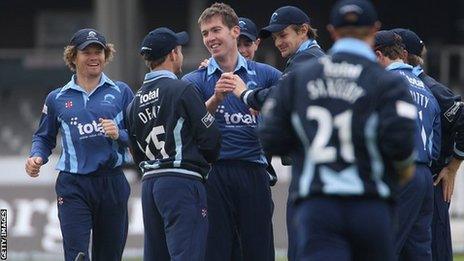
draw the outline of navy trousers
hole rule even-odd
[[[206,191],[203,183],[198,179],[183,177],[178,174],[169,176],[165,176],[155,177],[147,179],[142,182],[142,202],[144,226],[145,230],[144,243],[144,260],[147,261],[204,261],[208,226],[208,216],[206,202]]]
[[[65,259],[67,261],[74,261],[79,252],[85,254],[84,260],[89,260],[89,245],[91,230],[92,232],[92,260],[111,261],[121,260],[127,236],[128,222],[128,215],[127,204],[130,192],[130,187],[121,169],[120,168],[109,171],[98,172],[87,175],[72,174],[64,172],[59,173],[55,186],[57,197],[58,214],[63,240]]]
[[[295,207],[295,215],[297,251],[296,261],[349,261],[353,260],[360,261],[389,261],[394,260],[393,231],[393,218],[392,207],[386,202],[380,199],[340,198],[319,197],[301,201]]]
[[[432,259],[435,261],[453,261],[452,242],[450,226],[449,207],[449,203],[445,202],[443,196],[442,184],[440,183],[434,187],[434,206],[432,224]]]
[[[431,227],[433,212],[433,184],[431,171],[425,164],[418,164],[413,178],[410,182],[400,189],[398,200],[398,225],[396,237],[396,250],[399,260],[412,261],[423,261],[432,260],[431,245]]]
[[[274,251],[272,231],[272,201],[269,183],[269,176],[264,166],[254,163],[235,160],[221,160],[214,164],[206,182],[210,224],[208,234],[208,240],[206,254],[206,260],[212,261],[225,260],[265,261],[274,260]],[[236,246],[240,246],[241,256],[236,253]],[[233,240],[239,240],[238,244]]]

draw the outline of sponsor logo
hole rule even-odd
[[[257,124],[257,121],[256,116],[252,115],[248,113],[243,113],[239,112],[235,113],[231,113],[227,112],[225,107],[224,105],[220,105],[216,111],[216,112],[221,114],[225,117],[224,118],[226,125],[226,127],[233,127],[239,125],[248,125],[253,126]]]
[[[91,123],[82,123],[78,122],[78,117],[74,117],[70,119],[70,125],[76,126],[78,129],[79,134],[82,136],[97,136],[95,135],[90,135],[93,134],[103,134],[104,132],[101,123],[97,123],[94,119]]]
[[[62,205],[64,202],[62,197],[57,197],[57,203],[58,205]]]
[[[215,119],[213,115],[211,115],[208,111],[205,116],[201,119],[202,123],[207,127],[205,128],[209,128],[213,123]]]
[[[207,212],[208,212],[206,208],[202,208],[201,210],[201,214],[203,218],[206,218],[207,214]]]
[[[150,93],[141,94],[140,97],[140,104],[142,105],[146,103],[150,102],[159,98],[159,89],[155,89],[155,90],[148,92]]]
[[[457,102],[457,101],[444,113],[444,117],[450,122],[451,122],[455,119],[454,118],[461,107],[464,103],[462,102]]]

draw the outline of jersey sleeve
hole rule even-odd
[[[458,159],[464,160],[464,109],[463,111],[464,104],[461,100],[460,96],[455,94],[449,89],[445,86],[439,83],[435,83],[430,89],[437,100],[440,106],[441,114],[441,119],[442,129],[453,129],[455,133],[454,147],[453,156]]]
[[[221,140],[220,132],[215,122],[214,116],[208,112],[204,104],[194,86],[190,84],[186,88],[181,97],[180,100],[182,106],[183,112],[187,117],[193,132],[193,136],[200,151],[205,158],[210,163],[216,161],[219,156]]]
[[[263,123],[259,128],[259,134],[264,151],[269,154],[283,156],[288,154],[292,148],[294,148],[297,141],[291,122],[292,108],[292,92],[294,84],[294,76],[290,76],[281,81],[280,81],[271,95],[266,101],[262,109]]]
[[[432,159],[436,160],[439,158],[441,150],[441,136],[442,134],[441,129],[440,108],[437,101],[435,99],[433,103],[435,107],[435,116],[433,122],[433,126],[432,147]]]
[[[200,83],[201,82],[200,79],[201,75],[199,71],[194,71],[182,77],[182,80],[189,83],[193,85],[193,86],[197,91],[200,96],[201,99],[202,97],[203,102],[206,102],[209,98],[205,93],[203,87]]]
[[[378,134],[378,143],[383,154],[388,158],[393,161],[396,167],[401,168],[414,162],[416,153],[414,149],[416,125],[415,120],[417,117],[417,110],[408,91],[408,87],[406,82],[402,78],[396,77],[392,84],[388,85],[383,93],[381,93],[378,102],[379,105],[378,110],[379,115]]]
[[[55,97],[54,93],[50,93],[47,97],[43,108],[40,120],[38,129],[34,134],[32,140],[32,145],[30,153],[30,156],[38,156],[42,158],[44,163],[48,162],[48,158],[56,145],[56,138],[59,128],[59,124],[54,106],[54,101]]]
[[[134,95],[132,91],[128,85],[124,83],[120,82],[116,83],[121,87],[122,91],[122,107],[121,116],[118,115],[114,120],[118,126],[119,130],[119,136],[117,141],[123,146],[125,147],[129,146],[129,139],[127,130],[126,125],[124,120],[127,116],[126,113],[126,109],[129,104],[133,99]]]

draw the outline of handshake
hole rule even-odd
[[[223,73],[220,78],[217,82],[215,86],[215,90],[214,94],[219,101],[223,101],[225,98],[227,94],[232,93],[238,98],[240,98],[240,96],[243,92],[247,90],[246,84],[244,82],[239,76],[229,72],[227,73]]]

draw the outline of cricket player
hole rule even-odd
[[[33,136],[30,156],[26,161],[26,173],[32,177],[38,177],[41,166],[46,163],[56,143],[57,133],[61,132],[62,152],[56,167],[59,173],[56,183],[57,204],[66,261],[74,261],[77,257],[89,260],[89,240],[92,232],[92,260],[121,260],[127,236],[128,220],[127,204],[130,192],[130,188],[121,167],[127,160],[126,153],[128,142],[128,136],[123,119],[125,109],[133,98],[133,92],[125,83],[111,80],[102,72],[115,53],[114,45],[107,43],[104,36],[94,29],[81,29],[74,34],[64,52],[64,59],[68,67],[75,73],[67,84],[49,93],[45,101],[38,129]]]
[[[398,180],[408,181],[413,172],[415,121],[417,113],[404,79],[384,70],[376,61],[376,57],[371,48],[375,33],[380,26],[374,6],[366,0],[343,0],[337,2],[331,11],[329,31],[336,42],[330,51],[331,55],[315,59],[297,68],[281,81],[263,107],[264,123],[259,133],[264,149],[276,155],[292,155],[293,163],[292,175],[298,185],[294,187],[297,198],[295,219],[297,236],[296,260],[394,260],[392,214],[390,202]]]
[[[237,44],[239,53],[245,58],[250,60],[254,60],[256,52],[259,46],[261,40],[258,36],[258,32],[257,28],[255,24],[251,19],[243,17],[239,17],[240,34],[238,40]]]
[[[184,76],[184,80],[193,84],[199,92],[209,112],[214,114],[222,135],[221,151],[218,161],[214,164],[206,182],[210,224],[208,234],[208,244],[206,254],[206,260],[231,260],[233,255],[233,238],[238,238],[241,247],[243,260],[274,260],[274,255],[272,229],[272,202],[268,174],[266,170],[267,162],[264,156],[256,131],[259,116],[252,115],[247,106],[232,94],[235,87],[236,78],[240,78],[251,89],[261,86],[270,86],[276,83],[281,74],[278,70],[268,65],[245,59],[237,50],[237,39],[240,33],[239,20],[234,10],[228,5],[221,3],[215,3],[203,11],[198,21],[205,46],[212,56],[206,68],[199,69]]]
[[[299,8],[292,6],[284,6],[274,11],[270,18],[269,25],[260,30],[259,37],[263,39],[273,36],[274,44],[281,54],[282,58],[287,59],[283,75],[285,75],[302,63],[311,59],[323,56],[324,52],[320,47],[316,40],[317,36],[317,30],[312,27],[310,23],[310,18]],[[269,93],[273,88],[258,88],[254,90],[248,90],[242,85],[235,89],[234,94],[251,107],[255,109],[260,110],[265,100]]]
[[[400,260],[432,260],[431,249],[431,226],[433,211],[433,187],[432,174],[430,168],[432,161],[438,159],[440,148],[441,131],[440,122],[440,106],[428,88],[418,77],[413,74],[413,67],[403,62],[405,52],[401,37],[392,31],[381,31],[376,34],[374,48],[380,64],[390,70],[402,76],[409,82],[409,90],[418,112],[418,116],[416,120],[416,130],[415,145],[417,153],[416,162],[416,169],[414,177],[407,185],[401,188],[398,199],[398,229],[396,237],[396,251]]]
[[[167,27],[161,27],[150,32],[143,40],[140,51],[150,72],[145,75],[144,82],[127,110],[127,125],[135,159],[142,171],[142,204],[145,233],[144,238],[144,260],[168,260],[178,261],[185,260],[204,261],[208,226],[208,213],[204,183],[210,169],[210,163],[216,160],[219,155],[220,143],[220,133],[214,118],[206,109],[204,103],[192,85],[177,78],[176,74],[180,74],[183,61],[182,46],[188,42],[188,36],[186,32],[175,33]]]
[[[437,261],[451,261],[453,257],[452,244],[450,226],[449,207],[454,188],[454,183],[457,171],[464,157],[464,118],[461,97],[445,86],[426,74],[422,68],[426,50],[423,42],[416,33],[407,29],[399,28],[392,30],[401,36],[406,49],[408,53],[407,58],[407,63],[414,67],[412,72],[420,78],[429,89],[437,100],[440,107],[441,119],[441,146],[439,158],[433,161],[431,169],[434,179],[434,204],[432,224],[432,260]]]
[[[323,56],[324,52],[320,47],[316,41],[317,35],[316,29],[312,28],[309,17],[299,8],[292,6],[284,6],[276,10],[271,16],[268,26],[263,28],[258,35],[263,39],[267,38],[272,35],[275,45],[279,50],[283,58],[288,58],[285,68],[283,77],[303,63],[314,58]],[[257,88],[254,90],[247,90],[246,85],[242,82],[236,82],[237,87],[234,90],[234,94],[253,109],[260,110],[266,98],[274,87],[268,88]],[[293,203],[295,196],[291,194],[295,185],[293,178],[289,188],[289,196],[287,201],[286,216],[288,242],[288,259],[291,261],[295,260],[295,249],[296,241],[295,234],[292,222],[293,218]],[[291,165],[290,157],[284,155],[281,162],[285,165]]]

